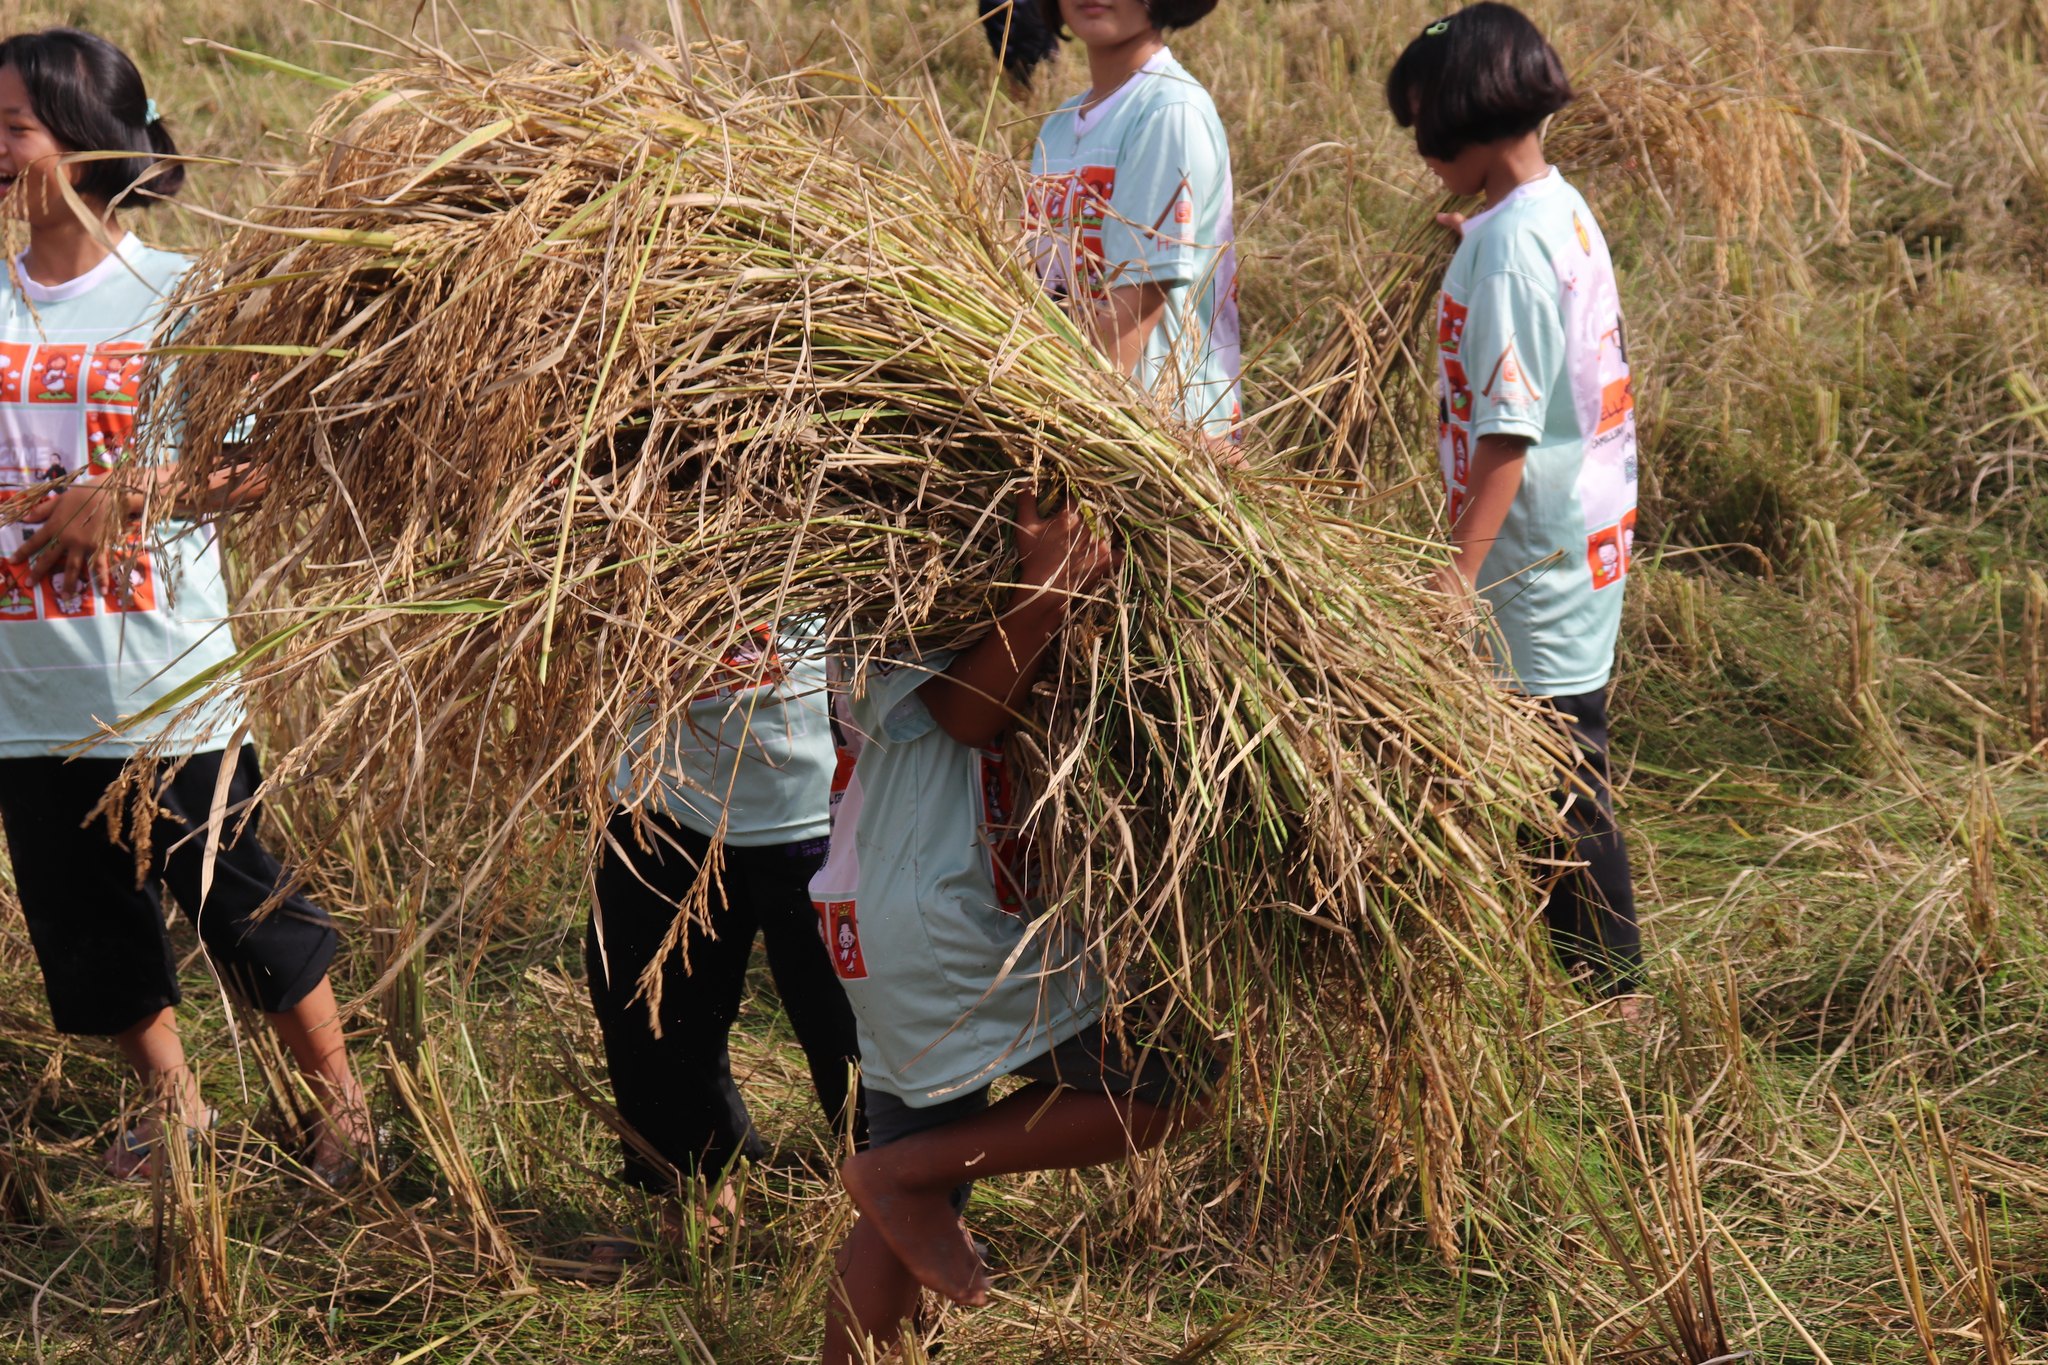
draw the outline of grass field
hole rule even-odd
[[[1615,695],[1620,802],[1635,854],[1657,1011],[1650,1036],[1552,1008],[1539,1101],[1484,1143],[1518,1148],[1517,1178],[1459,1213],[1465,1254],[1450,1264],[1427,1245],[1415,1191],[1357,1201],[1342,1164],[1303,1170],[1268,1160],[1255,1105],[1175,1165],[984,1186],[972,1214],[1001,1272],[996,1306],[945,1320],[947,1361],[1710,1361],[2048,1361],[2048,508],[2048,4],[2041,0],[1571,1],[1530,5],[1578,74],[1620,65],[1694,88],[1719,86],[1790,113],[1803,141],[1752,183],[1713,184],[1711,167],[1626,163],[1584,182],[1614,244],[1642,389],[1644,509]],[[653,1211],[616,1186],[598,1039],[581,991],[583,888],[574,822],[536,831],[508,894],[385,981],[383,967],[447,901],[464,865],[465,830],[400,847],[376,843],[342,793],[308,790],[275,810],[279,837],[338,821],[351,831],[316,882],[349,931],[337,979],[386,1141],[389,1179],[347,1200],[320,1191],[278,1153],[295,1099],[260,1030],[233,1016],[190,962],[187,1042],[226,1124],[196,1179],[113,1186],[97,1162],[133,1095],[111,1053],[52,1033],[20,916],[0,915],[0,1360],[767,1362],[815,1358],[827,1261],[849,1215],[833,1181],[794,1161],[754,1175],[744,1197],[765,1237],[703,1257],[656,1256],[612,1284],[590,1282],[574,1258],[588,1232],[651,1233]],[[1380,101],[1378,75],[1431,13],[1423,4],[1229,0],[1174,50],[1212,88],[1234,142],[1252,411],[1279,398],[1340,298],[1397,267],[1386,246],[1434,192]],[[297,157],[319,89],[224,59],[211,42],[345,75],[380,62],[378,32],[296,0],[108,0],[65,7],[3,2],[6,29],[74,21],[129,48],[186,150],[236,163],[197,170],[190,209],[146,222],[161,243],[200,246]],[[882,84],[930,83],[958,130],[1025,148],[1037,115],[1083,79],[1070,57],[1023,107],[990,93],[987,53],[964,4],[717,2],[708,20],[773,60],[861,61]],[[459,49],[663,28],[665,5],[476,0],[438,7],[363,1],[364,19]],[[763,973],[735,1041],[743,1085],[764,1132],[829,1171],[801,1066]],[[1259,1054],[1298,1082],[1285,1101],[1347,1133],[1346,1093],[1320,1086],[1314,1038],[1276,1037]]]

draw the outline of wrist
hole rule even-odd
[[[1003,622],[1015,625],[1038,620],[1049,620],[1055,623],[1064,615],[1067,601],[1067,590],[1056,581],[1038,584],[1020,584],[1012,589],[1001,618]]]

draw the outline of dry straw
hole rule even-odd
[[[1417,1154],[1432,1163],[1438,1239],[1450,1241],[1478,1002],[1524,999],[1522,831],[1547,819],[1554,742],[1531,710],[1501,693],[1424,591],[1425,548],[1372,531],[1287,481],[1229,469],[1112,371],[1035,281],[1016,237],[1016,173],[937,134],[938,120],[825,71],[756,79],[733,48],[561,51],[495,71],[426,51],[336,97],[315,126],[319,151],[189,281],[179,302],[178,368],[148,400],[155,421],[178,417],[188,450],[234,443],[268,475],[268,498],[233,529],[249,627],[237,666],[206,685],[248,689],[258,713],[317,716],[270,765],[273,787],[318,778],[384,824],[487,820],[496,832],[461,891],[491,886],[521,825],[576,803],[590,816],[636,719],[661,727],[721,672],[720,659],[758,623],[814,617],[835,649],[865,658],[906,643],[959,644],[986,631],[1010,566],[1008,509],[1021,489],[1073,497],[1127,549],[1121,570],[1079,614],[1013,743],[1026,762],[1049,904],[1087,925],[1118,987],[1176,999],[1215,1033],[1251,990],[1268,1000],[1317,963],[1347,979],[1349,1047],[1384,1111],[1382,1176]]]

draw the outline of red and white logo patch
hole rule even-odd
[[[820,926],[837,975],[844,980],[865,979],[868,975],[860,945],[855,902],[851,900],[814,903],[820,914]]]

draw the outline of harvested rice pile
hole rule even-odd
[[[495,819],[504,846],[523,820],[577,801],[594,814],[636,709],[675,713],[752,624],[815,613],[838,648],[865,655],[912,639],[957,644],[984,632],[1010,562],[1006,510],[1024,487],[1076,498],[1127,548],[1121,572],[1077,618],[1015,744],[1027,762],[1050,903],[1087,923],[1126,989],[1163,983],[1209,1027],[1304,961],[1331,964],[1350,985],[1360,1064],[1378,1068],[1385,1167],[1422,1156],[1452,1209],[1469,1052],[1484,1040],[1468,1002],[1519,996],[1527,904],[1516,833],[1546,817],[1550,764],[1540,723],[1490,685],[1443,610],[1420,591],[1422,549],[1360,526],[1288,480],[1232,471],[1113,372],[1034,281],[1015,236],[1016,172],[945,140],[932,121],[820,74],[754,80],[729,48],[561,52],[488,72],[428,52],[335,98],[315,128],[320,150],[187,285],[179,365],[150,405],[183,418],[185,448],[208,451],[249,429],[240,451],[267,470],[269,497],[233,529],[256,629],[240,662],[257,714],[318,716],[270,765],[272,784],[329,781],[387,822]]]

